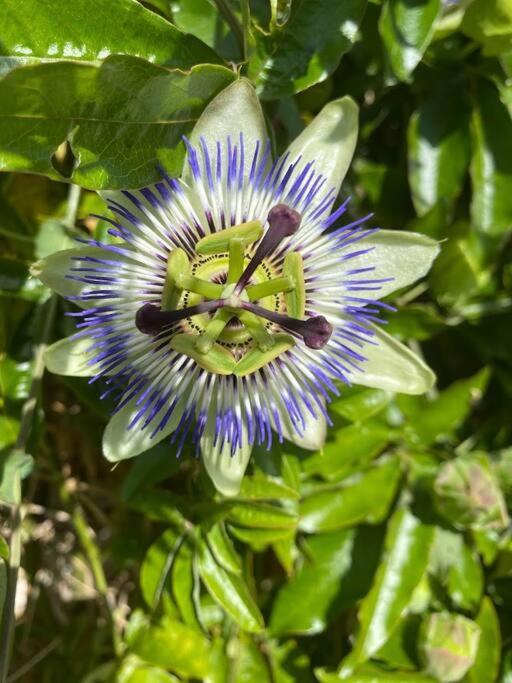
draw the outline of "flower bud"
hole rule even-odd
[[[429,615],[423,624],[420,634],[420,652],[428,673],[443,683],[451,683],[461,680],[473,664],[477,653],[480,636],[480,627],[473,621],[462,616],[443,612]]]
[[[507,527],[509,520],[504,498],[497,482],[492,473],[486,456],[482,454],[464,458],[458,458],[444,464],[440,469],[434,483],[434,504],[439,513],[453,524],[460,527],[469,527],[473,529],[495,529],[500,530]]]

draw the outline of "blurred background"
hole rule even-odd
[[[509,518],[512,495],[512,1],[366,0],[147,0],[74,0],[0,0],[0,396],[0,606],[2,613],[0,680],[51,683],[58,681],[136,683],[196,681],[240,683],[429,682],[510,683],[512,679],[512,543]],[[377,389],[345,389],[330,410],[335,424],[322,455],[286,445],[255,452],[239,498],[230,501],[215,494],[198,460],[188,451],[178,460],[168,443],[114,469],[101,455],[101,437],[111,406],[87,380],[44,374],[43,346],[74,331],[69,305],[27,274],[32,261],[73,245],[76,237],[106,238],[105,208],[95,189],[139,186],[156,181],[156,160],[178,175],[184,153],[179,126],[152,125],[187,106],[198,113],[240,70],[258,89],[277,151],[281,151],[328,101],[349,93],[360,105],[360,134],[355,158],[338,200],[351,196],[350,218],[373,212],[372,226],[419,231],[442,242],[442,250],[428,278],[394,297],[399,312],[390,315],[387,330],[424,357],[438,375],[438,386],[426,397],[395,396]],[[10,632],[15,631],[11,665],[7,665]],[[131,116],[149,122],[134,133]],[[15,597],[12,576],[22,553]]]

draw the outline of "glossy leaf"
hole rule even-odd
[[[217,523],[207,532],[206,537],[208,545],[218,563],[226,570],[236,574],[241,573],[241,567],[240,560],[226,531],[225,526],[221,523]]]
[[[235,683],[249,683],[253,681],[260,683],[271,683],[270,674],[266,660],[262,651],[258,647],[254,640],[246,635],[242,635],[236,645],[236,657],[233,658],[231,671],[229,680]]]
[[[248,72],[250,77],[255,83],[261,97],[265,99],[274,99],[303,90],[326,78],[337,66],[343,54],[349,50],[357,35],[357,29],[363,15],[367,0],[346,0],[340,3],[336,0],[307,0],[298,5],[292,12],[291,18],[281,30],[269,36],[260,31],[256,32],[256,48],[249,62]]]
[[[501,650],[501,636],[499,619],[492,601],[489,597],[484,597],[479,611],[475,621],[481,629],[478,649],[474,663],[467,675],[467,679],[468,683],[494,683],[497,679],[499,671]]]
[[[95,189],[136,187],[159,180],[156,164],[161,163],[171,175],[180,175],[184,152],[181,135],[189,132],[208,101],[233,80],[233,73],[221,66],[197,66],[189,72],[171,71],[132,57],[111,56],[99,67],[71,62],[38,65],[12,71],[0,81],[0,169],[5,170],[28,171],[61,178],[52,165],[52,155],[65,140],[69,141],[76,159],[72,180],[82,186]]]
[[[474,92],[474,105],[472,121],[473,154],[471,162],[471,176],[473,188],[473,194],[471,206],[471,215],[474,226],[481,233],[491,235],[502,234],[511,227],[512,201],[510,186],[512,179],[512,120],[509,112],[500,99],[497,89],[489,82],[479,81]]]
[[[400,397],[398,402],[408,420],[404,430],[407,440],[416,446],[428,446],[436,441],[453,435],[471,411],[472,405],[481,399],[489,380],[489,371],[485,369],[468,379],[460,380],[454,383],[444,390],[432,401],[421,398]]]
[[[28,476],[31,472],[33,468],[34,462],[32,457],[19,449],[15,449],[17,448],[0,453],[0,502],[12,505],[16,505],[20,503],[20,486],[21,480]]]
[[[284,585],[277,595],[273,607],[270,623],[270,630],[275,635],[282,635],[286,633],[313,634],[323,630],[328,620],[329,613],[339,592],[343,575],[347,573],[351,566],[354,540],[355,536],[352,530],[314,536],[308,543],[308,552],[309,560],[298,574]]]
[[[429,571],[433,576],[433,580],[440,585],[446,593],[454,607],[463,610],[472,611],[476,609],[480,602],[484,583],[483,571],[477,554],[465,541],[462,535],[451,531],[436,527]]]
[[[389,638],[393,629],[410,603],[412,594],[425,574],[428,564],[430,551],[433,539],[433,528],[424,525],[405,508],[399,508],[390,521],[385,540],[385,550],[371,589],[362,602],[358,613],[359,629],[354,647],[342,669],[348,671],[352,667],[369,659]]]
[[[198,579],[193,563],[193,554],[191,546],[184,541],[179,548],[172,563],[171,574],[171,582],[173,597],[180,611],[183,621],[189,626],[196,628],[200,628],[196,607],[196,598],[199,590]]]
[[[297,521],[296,515],[283,508],[264,503],[251,503],[241,501],[230,508],[228,519],[236,525],[246,526],[250,528],[269,529],[292,529],[296,527]]]
[[[469,163],[470,148],[469,125],[470,111],[465,91],[450,83],[450,87],[442,88],[434,92],[423,102],[411,118],[408,131],[408,168],[412,199],[418,215],[424,215],[439,202],[448,207],[460,192]]]
[[[391,439],[391,430],[381,423],[368,421],[360,425],[357,424],[335,430],[333,434],[330,434],[322,452],[305,460],[303,464],[303,471],[308,474],[319,474],[328,481],[338,480],[356,473],[367,466],[373,458],[379,454]]]
[[[421,59],[431,39],[434,29],[434,23],[438,15],[440,7],[440,0],[426,0],[420,3],[412,3],[407,0],[386,0],[382,12],[379,25],[379,31],[386,49],[391,68],[395,76],[400,80],[407,81]]]
[[[244,581],[240,576],[227,571],[218,564],[205,542],[201,542],[199,546],[198,561],[198,567],[201,578],[213,599],[229,614],[240,627],[249,632],[254,633],[260,632],[263,627],[263,618]]]
[[[130,650],[147,662],[170,670],[186,677],[202,678],[208,674],[208,658],[210,650],[210,644],[206,637],[195,630],[177,621],[166,619],[159,625],[141,630],[131,646]]]
[[[184,538],[172,529],[168,529],[160,537],[148,550],[141,567],[140,578],[141,591],[146,602],[152,610],[156,609],[160,601],[166,583],[168,579],[172,564],[175,556],[183,539]]]
[[[301,503],[299,528],[310,533],[335,530],[361,523],[377,523],[383,520],[387,514],[394,498],[401,476],[400,462],[395,458],[388,458],[381,461],[374,467],[354,476],[337,486],[322,487],[317,491],[307,495]]]
[[[107,3],[97,4],[92,12],[89,0],[74,0],[72,5],[64,0],[54,0],[50,3],[40,2],[36,0],[4,0],[2,41],[0,49],[0,73],[21,65],[60,60],[70,60],[97,63],[111,54],[121,53],[142,58],[161,65],[186,69],[198,63],[217,63],[221,60],[215,53],[194,36],[183,33],[174,26],[133,0],[111,0]]]

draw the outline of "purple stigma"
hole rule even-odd
[[[267,219],[270,226],[262,238],[250,262],[241,276],[234,290],[234,294],[240,294],[248,283],[252,275],[258,266],[265,257],[272,253],[284,238],[293,235],[299,228],[301,221],[301,216],[298,212],[284,204],[279,204],[270,209]]]
[[[163,311],[157,306],[153,304],[147,303],[137,310],[135,317],[135,323],[140,332],[145,334],[154,336],[158,334],[165,328],[180,320],[199,314],[215,311],[224,305],[223,300],[216,300],[202,302],[197,305],[170,311]]]
[[[334,329],[324,316],[315,316],[305,320],[301,320],[282,314],[271,311],[256,304],[245,302],[242,305],[243,308],[252,312],[255,314],[279,325],[285,329],[289,330],[301,336],[308,347],[314,349],[319,349],[323,348],[330,338]]]

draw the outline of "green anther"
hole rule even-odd
[[[249,300],[254,301],[276,294],[283,292],[288,292],[292,290],[294,286],[292,280],[288,277],[281,277],[269,280],[268,280],[252,285],[247,286],[246,290]]]
[[[252,347],[243,358],[240,359],[233,370],[234,374],[242,377],[250,374],[265,366],[277,357],[290,349],[295,345],[294,339],[289,335],[281,333],[273,335],[274,344],[270,350],[263,352],[256,346]]]
[[[226,228],[221,231],[210,234],[206,236],[197,242],[195,249],[198,254],[205,255],[216,254],[228,252],[230,240],[237,238],[242,239],[245,246],[257,241],[263,234],[263,227],[261,221],[257,220]]]
[[[303,262],[301,254],[297,252],[287,253],[284,261],[283,270],[284,277],[289,278],[293,285],[293,289],[285,294],[285,301],[287,309],[287,313],[290,317],[303,320],[305,312],[305,303],[306,299]]]
[[[175,248],[170,253],[168,258],[166,276],[163,290],[161,307],[163,311],[170,310],[175,310],[179,302],[183,289],[177,282],[189,273],[190,269],[190,265],[188,257],[185,251],[180,248]]]
[[[228,375],[233,374],[235,368],[236,362],[231,353],[225,348],[218,344],[214,344],[207,353],[201,353],[196,347],[197,335],[180,334],[173,337],[170,342],[171,348],[194,359],[199,366],[210,372],[222,375]]]
[[[265,326],[257,316],[249,311],[241,310],[237,310],[236,314],[238,318],[243,324],[256,343],[259,349],[264,352],[270,350],[274,344],[274,337],[267,330]]]
[[[222,297],[223,285],[210,282],[191,275],[183,275],[177,278],[177,284],[183,289],[200,295],[208,299],[217,299]]]
[[[196,347],[199,353],[204,354],[209,353],[218,338],[233,315],[232,313],[225,308],[217,310],[213,317],[207,325],[201,335],[195,338],[196,340]]]
[[[229,261],[227,281],[228,284],[236,283],[242,274],[244,267],[244,252],[246,244],[243,236],[230,239],[229,244]]]

